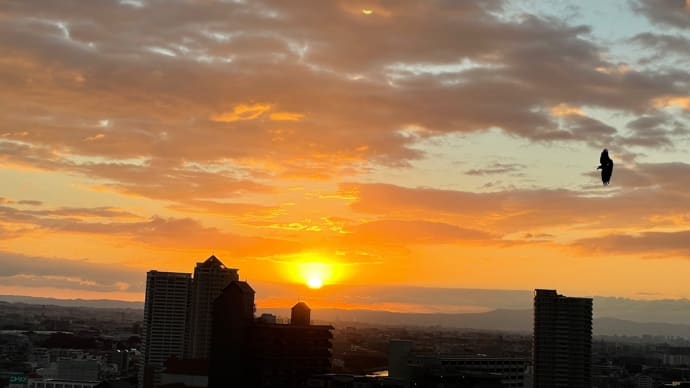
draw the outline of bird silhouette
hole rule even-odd
[[[609,185],[612,174],[614,164],[612,159],[609,157],[607,149],[604,149],[601,154],[600,159],[600,165],[596,168],[601,170],[601,177],[603,185]]]

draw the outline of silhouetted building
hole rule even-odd
[[[146,294],[143,327],[143,341],[144,345],[139,374],[139,387],[148,388],[157,386],[160,382],[160,373],[164,366],[165,361],[172,355],[182,359],[186,346],[187,328],[191,275],[187,273],[161,272],[155,270],[147,272]]]
[[[189,348],[185,355],[191,358],[199,359],[203,358],[208,359],[210,354],[210,345],[212,322],[211,312],[214,300],[221,294],[223,289],[233,281],[239,280],[238,269],[228,268],[215,256],[213,255],[203,262],[196,264],[192,281],[191,303],[189,323]]]
[[[80,381],[55,379],[33,378],[28,378],[27,388],[62,388],[66,387],[81,388],[93,388],[101,382],[99,381]]]
[[[106,380],[101,382],[93,387],[94,388],[135,388],[135,386],[125,379],[118,379],[114,380]]]
[[[277,318],[274,314],[264,313],[258,319],[259,322],[264,323],[268,323],[273,324],[277,323]]]
[[[130,350],[111,350],[106,352],[108,364],[112,364],[116,366],[120,374],[127,374],[130,368],[130,364],[131,358],[134,352]],[[113,382],[112,380],[108,382]]]
[[[309,376],[330,372],[332,325],[309,325],[309,306],[295,306],[300,324],[277,324],[265,319],[259,320],[254,318],[254,291],[246,282],[233,281],[224,290],[221,296],[214,302],[212,340],[209,379],[209,388],[241,387],[246,388],[287,388],[304,386]],[[308,322],[303,325],[305,316]]]
[[[172,357],[165,362],[165,369],[161,374],[161,383],[160,388],[173,387],[185,387],[206,388],[208,385],[208,359],[179,359]]]
[[[57,379],[61,380],[78,381],[99,381],[100,367],[98,361],[94,359],[70,359],[68,360],[57,360]]]
[[[534,372],[534,388],[591,388],[592,310],[592,299],[569,297],[557,294],[556,290],[548,290],[536,289],[534,299],[534,329],[533,350]]]
[[[523,387],[527,364],[526,359],[507,357],[467,356],[437,355],[420,355],[413,353],[412,341],[400,340],[391,340],[389,344],[388,365],[388,371],[389,377],[402,381],[406,387],[449,387],[466,387],[470,388],[481,387]]]
[[[299,325],[303,326],[310,325],[310,315],[311,309],[303,302],[299,302],[293,306],[291,310],[291,317],[290,324],[295,325]]]
[[[404,388],[403,381],[384,376],[378,376],[343,374],[323,374],[310,377],[307,382],[306,387],[309,388]]]

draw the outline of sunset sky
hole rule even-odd
[[[647,299],[690,298],[690,13],[687,0],[456,1],[108,0],[0,0],[0,293],[68,298],[143,300],[146,270],[188,271],[213,253],[255,287],[259,306],[312,297],[320,305],[422,311],[434,303],[412,296],[414,287],[504,289],[556,288],[569,295],[600,295]],[[615,165],[611,186],[602,186],[597,168],[601,149],[608,148]],[[462,300],[434,304],[439,311],[462,310]],[[324,283],[321,289],[308,291],[305,283]]]

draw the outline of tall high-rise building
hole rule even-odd
[[[196,265],[192,282],[191,303],[189,322],[189,348],[186,355],[198,359],[208,359],[210,352],[212,318],[211,314],[214,300],[222,294],[223,289],[233,281],[239,280],[238,269],[228,268],[213,254],[205,261]]]
[[[187,321],[190,296],[191,275],[187,273],[163,272],[153,270],[147,273],[146,294],[143,327],[143,335],[144,349],[139,372],[139,388],[151,388],[160,383],[160,373],[164,366],[165,361],[171,356],[182,358],[185,352],[187,333]]]
[[[533,350],[534,372],[534,388],[591,388],[592,308],[592,298],[567,297],[559,294],[554,290],[536,289],[534,299],[534,327]]]

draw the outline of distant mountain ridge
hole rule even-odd
[[[312,311],[312,319],[316,321],[329,322],[336,325],[340,322],[347,323],[358,323],[400,326],[419,326],[451,328],[460,328],[493,331],[503,331],[523,333],[531,333],[533,329],[533,310],[513,310],[501,309],[483,313],[432,314],[404,313],[370,310],[319,309]],[[645,335],[690,338],[690,324],[684,324],[653,322],[638,322],[609,317],[602,317],[593,319],[593,334],[604,336],[641,336]],[[289,312],[280,310],[266,310],[280,316],[288,316]]]
[[[449,328],[466,328],[497,331],[532,332],[532,322],[533,312],[529,310],[515,310],[499,309],[482,313],[405,313],[371,310],[319,309],[312,311],[312,320],[328,322],[349,322],[382,324],[399,326],[403,325],[416,326],[433,326]]]
[[[9,295],[0,295],[0,301],[15,303],[37,304],[44,305],[50,305],[66,307],[79,307],[100,308],[129,309],[144,310],[144,302],[136,302],[116,300],[102,299],[91,300],[87,299],[63,299],[40,297]]]
[[[312,319],[319,322],[337,323],[356,323],[376,325],[407,326],[432,326],[448,328],[461,328],[494,331],[508,331],[528,333],[533,330],[532,323],[533,315],[532,309],[498,309],[481,313],[406,313],[364,309],[352,310],[329,308],[312,310]],[[690,302],[686,300],[668,301],[658,301],[659,305],[653,305],[654,301],[639,301],[611,298],[595,298],[595,308],[602,305],[605,311],[617,315],[595,317],[593,323],[594,335],[640,336],[645,335],[682,337],[690,338],[690,324],[670,322],[650,322],[627,319],[627,316],[635,316],[649,310],[644,308],[652,305],[657,310],[670,309],[665,315],[662,310],[658,315],[652,315],[653,319],[662,319],[668,317],[680,319],[689,311]],[[0,301],[19,303],[75,307],[124,309],[143,310],[144,302],[136,302],[113,300],[62,299],[24,296],[0,295]],[[259,309],[259,313],[268,312],[283,317],[289,316],[289,309]]]
[[[655,322],[637,322],[608,317],[594,319],[593,326],[594,335],[621,336],[642,336],[646,335],[670,337],[677,337],[690,338],[690,325],[686,324],[682,324]]]

